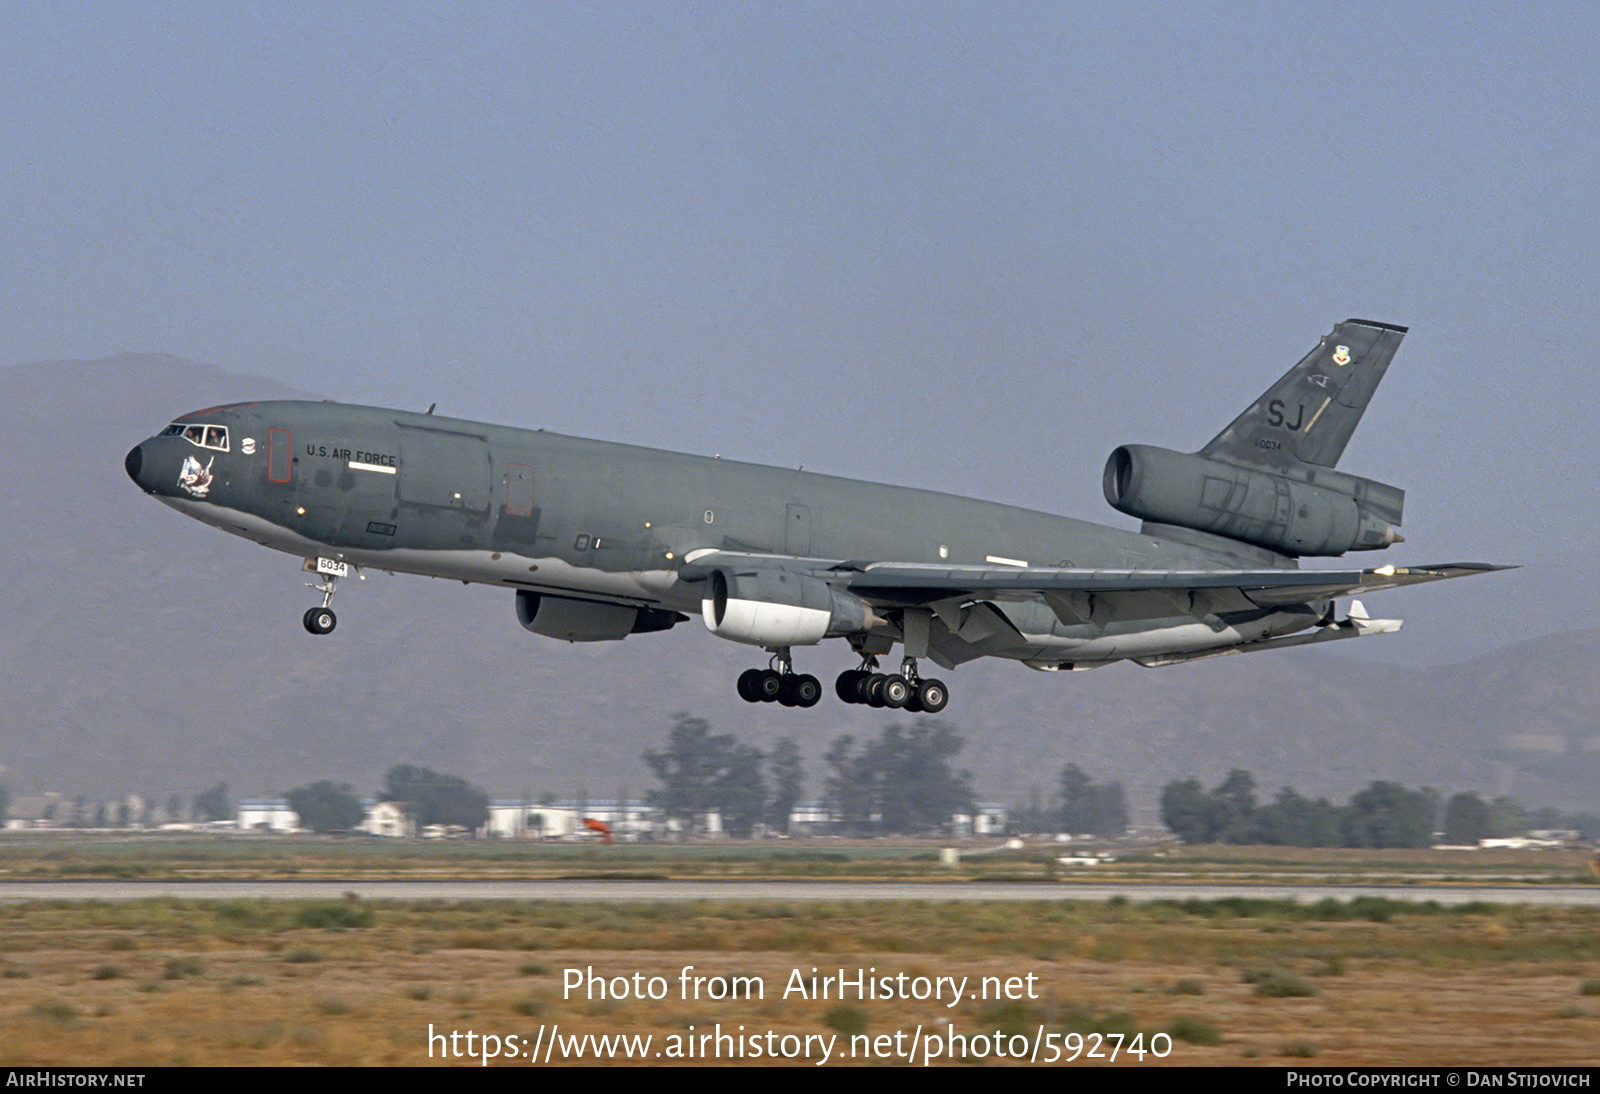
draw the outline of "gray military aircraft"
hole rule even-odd
[[[1407,328],[1355,319],[1345,321],[1197,454],[1130,443],[1112,451],[1104,472],[1104,493],[1111,506],[1144,522],[1137,533],[973,499],[826,476],[409,412],[323,402],[244,403],[189,412],[127,453],[125,470],[144,491],[197,520],[304,559],[323,598],[303,618],[313,635],[334,630],[334,589],[354,566],[511,587],[519,622],[533,632],[570,641],[612,640],[670,628],[697,613],[717,636],[765,649],[771,659],[738,678],[743,699],[809,707],[821,697],[818,678],[794,671],[791,649],[843,637],[860,660],[836,679],[844,702],[936,713],[949,702],[945,685],[918,672],[924,658],[948,669],[981,656],[1006,657],[1044,671],[1087,669],[1127,658],[1148,666],[1395,631],[1400,621],[1370,619],[1357,600],[1339,620],[1334,600],[1359,593],[1501,569],[1485,563],[1302,571],[1297,559],[1381,549],[1399,541],[1404,491],[1334,469]],[[905,652],[897,673],[878,669],[897,642]]]

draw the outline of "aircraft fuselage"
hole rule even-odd
[[[977,499],[432,415],[324,402],[264,402],[193,411],[130,454],[130,472],[141,487],[187,515],[275,549],[306,557],[331,556],[352,565],[693,614],[701,612],[704,581],[684,578],[685,565],[706,550],[821,560],[892,560],[932,564],[1107,569],[1221,569],[1240,559],[1175,541]],[[1087,624],[1068,636],[1049,609],[1010,604],[1006,610],[1019,629],[1040,639],[1005,651],[1020,660],[1059,659],[1070,646],[1094,661],[1106,627]],[[226,449],[181,435],[179,426],[226,431]],[[204,486],[183,482],[186,460],[203,465]],[[1202,627],[1201,645],[1239,641]],[[1103,653],[1126,657],[1135,651],[1126,638]],[[1272,556],[1239,546],[1257,565]],[[1310,623],[1303,611],[1292,618],[1297,629]]]
[[[1335,620],[1335,597],[1493,570],[1489,565],[1302,571],[1296,559],[1382,549],[1398,541],[1405,491],[1334,467],[1405,332],[1401,326],[1347,319],[1199,452],[1185,454],[1141,444],[1114,450],[1103,474],[1107,502],[1144,522],[1139,533],[949,494],[402,411],[320,402],[243,403],[188,413],[129,452],[125,468],[141,488],[192,517],[305,560],[322,577],[323,605],[306,612],[305,627],[317,635],[334,629],[333,588],[350,565],[513,588],[518,620],[530,631],[571,641],[600,641],[669,628],[697,613],[714,635],[772,651],[772,666],[740,677],[741,697],[809,707],[821,694],[817,679],[793,670],[791,648],[844,637],[862,660],[835,685],[841,700],[934,712],[949,699],[941,681],[922,679],[916,661],[926,657],[947,668],[983,656],[1005,657],[1045,670],[1087,668],[1129,658],[1146,665],[1390,632],[1399,622],[1370,619],[1354,604],[1349,619]],[[877,660],[899,643],[906,653],[898,675],[878,671]]]

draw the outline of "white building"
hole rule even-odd
[[[1005,833],[1008,821],[1008,811],[1006,806],[992,803],[978,803],[975,814],[959,814],[952,817],[952,827],[955,835],[988,836],[999,836]]]
[[[597,832],[586,821],[594,821],[606,827],[616,841],[631,842],[657,835],[668,826],[656,810],[639,801],[593,800],[574,801],[570,799],[547,805],[530,804],[526,801],[500,800],[490,803],[489,834],[503,838],[569,838]]]
[[[398,802],[379,802],[368,805],[368,811],[365,819],[357,826],[357,830],[385,837],[411,837],[416,835],[415,824]]]
[[[280,832],[290,832],[299,830],[301,825],[299,816],[284,798],[257,798],[239,800],[236,815],[238,828],[245,831],[256,830]]]
[[[571,836],[580,829],[582,818],[575,809],[558,806],[534,805],[519,801],[503,801],[492,801],[489,807],[488,831],[491,836],[506,838],[547,839]]]

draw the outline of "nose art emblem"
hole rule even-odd
[[[196,457],[187,456],[179,474],[178,485],[187,492],[196,497],[206,497],[213,480],[211,469],[214,458],[202,467]]]

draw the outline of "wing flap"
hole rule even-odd
[[[1399,632],[1402,621],[1356,618],[1353,613],[1350,619],[1311,631],[1230,646],[1133,658],[1140,666],[1153,668],[1213,657],[1306,645],[1372,635]]]

